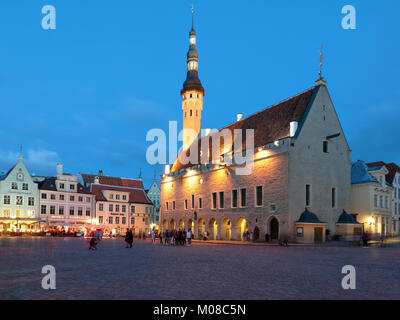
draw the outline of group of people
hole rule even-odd
[[[191,242],[193,235],[193,234],[190,228],[187,232],[185,230],[181,230],[177,231],[178,230],[173,230],[171,231],[167,230],[163,233],[161,232],[159,236],[160,240],[160,244],[169,245],[176,245],[185,246],[183,245],[191,246]]]

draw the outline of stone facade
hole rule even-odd
[[[351,165],[350,150],[324,82],[319,82],[314,88],[243,120],[242,127],[255,127],[255,142],[254,171],[249,175],[235,175],[235,165],[203,164],[196,166],[181,166],[175,162],[170,174],[163,176],[161,184],[161,211],[160,226],[164,230],[193,228],[195,237],[200,237],[206,231],[211,239],[243,239],[243,232],[248,231],[252,234],[254,239],[263,239],[266,234],[271,238],[288,239],[292,241],[309,242],[313,240],[320,228],[308,228],[304,239],[298,239],[296,222],[305,208],[314,212],[327,227],[331,234],[335,233],[336,223],[341,212],[349,209],[350,173]],[[292,104],[297,104],[295,111],[301,113],[298,117],[299,126],[293,133],[289,133],[290,119],[284,119],[284,114]],[[272,132],[265,132],[263,128],[268,127],[275,112],[279,118]],[[283,132],[276,141],[265,140],[277,132]],[[233,208],[234,190],[237,190],[237,208]],[[319,240],[325,241],[325,228]],[[241,201],[245,191],[245,206]]]

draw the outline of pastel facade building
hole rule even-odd
[[[150,225],[152,221],[153,209],[154,205],[148,197],[143,186],[142,180],[138,179],[133,179],[104,176],[100,170],[99,175],[80,174],[84,184],[89,188],[91,193],[95,196],[95,220],[98,225],[106,226],[113,234],[123,235],[129,227],[132,229],[137,236],[140,233],[148,233],[150,230]]]
[[[183,139],[183,151],[180,156],[191,156],[194,152],[197,162],[190,161],[186,163],[178,159],[162,178],[161,185],[161,204],[160,223],[161,229],[192,229],[196,238],[208,231],[211,239],[229,240],[234,239],[241,240],[245,231],[252,232],[254,239],[263,239],[267,233],[271,239],[285,238],[300,242],[324,242],[327,231],[334,235],[339,217],[344,210],[350,210],[350,186],[351,152],[332,102],[324,79],[320,77],[315,86],[303,92],[270,107],[244,118],[239,116],[237,121],[203,137],[197,129],[202,122],[197,108],[183,108],[184,116],[183,128],[187,127],[199,133],[196,138],[188,137]],[[238,138],[235,134],[235,130],[244,131],[249,129],[254,130],[254,140],[252,162],[254,166],[249,175],[238,175],[237,171],[241,166],[232,160],[238,152],[232,148]],[[204,91],[198,78],[197,68],[194,73],[188,62],[188,74],[181,93],[185,103],[190,106],[190,99],[203,99]],[[220,140],[222,132],[231,132],[232,141],[214,148],[212,139]],[[195,59],[194,68],[198,66],[197,59],[199,55],[193,53],[194,48],[191,41],[188,57]],[[247,154],[249,150],[240,149],[239,153]],[[192,118],[192,122],[186,120],[189,114]],[[190,38],[195,34],[192,26]],[[238,145],[243,146],[244,142],[238,140]]]
[[[400,167],[394,163],[386,163],[382,161],[378,161],[380,162],[369,163],[366,165],[370,168],[378,167],[381,166],[385,166],[388,172],[385,177],[387,183],[391,185],[393,189],[392,194],[391,209],[392,207],[392,235],[400,235]]]
[[[37,184],[32,179],[23,161],[23,157],[19,156],[18,162],[6,173],[0,176],[0,231],[21,231],[25,232],[38,230],[40,220],[38,212],[39,200],[39,193]]]
[[[390,235],[391,233],[392,216],[391,199],[393,190],[392,186],[386,180],[386,176],[388,171],[385,165],[378,165],[368,166],[364,161],[358,161],[352,164],[351,177],[351,194],[350,211],[356,218],[358,222],[363,223],[365,231],[373,234]]]
[[[146,190],[147,195],[154,205],[154,207],[152,221],[155,226],[159,226],[159,214],[161,202],[161,190],[156,180],[153,180],[152,184],[148,190]]]
[[[57,175],[54,177],[47,177],[38,183],[40,196],[39,201],[40,218],[44,221],[46,226],[75,227],[79,227],[93,224],[95,216],[94,209],[94,197],[90,190],[78,182],[78,176],[63,172],[63,164],[57,164]]]

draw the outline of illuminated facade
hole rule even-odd
[[[39,213],[41,220],[45,220],[45,226],[75,227],[94,224],[94,197],[90,192],[90,190],[78,182],[78,176],[64,173],[62,164],[57,164],[57,175],[54,177],[47,177],[39,183]]]
[[[389,172],[384,164],[367,164],[362,161],[358,161],[352,164],[351,179],[351,213],[357,217],[357,221],[363,223],[365,231],[374,234],[387,235],[391,235],[392,213],[392,195],[393,189],[390,183],[387,182],[385,177]]]
[[[154,205],[148,197],[143,187],[142,179],[133,179],[104,176],[100,170],[99,175],[81,174],[83,182],[95,196],[95,201],[96,223],[100,225],[105,226],[114,234],[124,235],[127,229],[131,228],[136,235],[140,233],[149,232],[151,228],[152,218]]]
[[[183,229],[192,229],[196,238],[208,233],[210,239],[227,240],[242,240],[245,232],[249,231],[254,239],[264,239],[266,233],[270,239],[287,238],[292,241],[303,242],[323,242],[327,233],[335,234],[336,226],[343,211],[349,209],[351,153],[327,89],[325,81],[321,76],[314,87],[246,118],[239,116],[237,121],[208,136],[198,136],[190,146],[184,144],[183,154],[197,153],[196,162],[183,163],[178,159],[162,178],[161,185],[161,197],[160,226],[162,230]],[[205,150],[202,145],[227,129],[235,139],[234,130],[254,129],[254,167],[250,175],[237,175],[236,170],[241,166],[224,161],[233,156],[232,149],[233,142],[216,150],[209,143]],[[182,92],[187,92],[185,81]],[[218,161],[214,162],[216,152]],[[196,144],[200,147],[192,149]],[[184,129],[186,124],[184,114]]]
[[[32,179],[28,171],[23,162],[23,157],[20,156],[17,164],[10,169],[7,173],[0,176],[0,231],[24,231],[22,232],[38,230],[39,222],[38,208],[39,200],[39,193],[37,184]]]

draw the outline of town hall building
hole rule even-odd
[[[321,74],[313,87],[260,111],[246,117],[239,115],[236,121],[213,133],[202,134],[201,116],[203,111],[203,100],[205,92],[198,75],[198,54],[196,46],[196,33],[193,27],[189,33],[190,45],[187,57],[187,77],[181,91],[183,114],[183,153],[190,156],[192,152],[197,152],[201,161],[184,163],[178,158],[170,169],[168,165],[161,181],[160,230],[192,230],[195,238],[200,238],[206,233],[210,239],[227,240],[243,240],[243,233],[250,232],[255,240],[267,238],[274,240],[280,239],[299,242],[324,242],[327,235],[334,235],[337,228],[355,233],[356,228],[343,228],[343,224],[356,225],[356,221],[349,218],[350,198],[351,152],[327,88],[326,81]],[[225,159],[232,159],[238,151],[231,148],[237,138],[234,131],[254,129],[253,168],[249,175],[239,175],[236,170],[240,165]],[[215,149],[209,141],[223,132],[232,132],[233,142]],[[239,153],[244,154],[250,150],[243,150]],[[191,149],[197,144],[202,147]],[[209,146],[204,150],[203,145]]]

